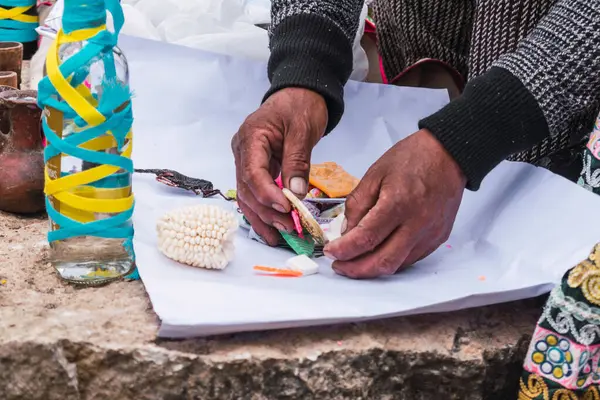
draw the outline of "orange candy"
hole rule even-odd
[[[282,276],[299,277],[303,275],[302,272],[290,270],[288,269],[283,269],[271,267],[261,266],[254,266],[254,268],[253,269],[257,271],[264,272],[272,273],[276,276],[278,275]]]
[[[329,198],[344,198],[353,191],[358,184],[359,180],[345,171],[341,166],[334,162],[327,162],[320,164],[315,164],[311,165],[309,180],[310,184],[324,192]]]

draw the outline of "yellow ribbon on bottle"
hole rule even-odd
[[[115,189],[96,188],[88,185],[108,177],[119,171],[120,167],[109,165],[102,165],[70,175],[57,178],[50,177],[47,166],[45,172],[45,195],[54,197],[61,205],[61,213],[80,222],[89,222],[95,220],[94,213],[120,213],[128,210],[133,206],[134,198],[130,186]],[[104,25],[96,28],[78,30],[67,34],[61,29],[52,43],[46,61],[46,65],[48,78],[62,99],[92,128],[103,123],[107,120],[95,107],[98,103],[93,97],[89,89],[83,84],[76,87],[71,86],[70,79],[64,77],[59,68],[59,47],[63,44],[88,40],[107,28]],[[100,136],[78,146],[88,150],[100,151],[116,147],[116,141],[111,131],[107,131],[107,135]],[[131,158],[132,148],[132,131],[125,136],[126,141],[121,153],[122,157]],[[69,155],[61,154],[63,158]]]
[[[38,17],[34,15],[26,15],[25,13],[31,9],[36,5],[31,5],[33,6],[28,6],[16,7],[9,9],[7,9],[0,7],[0,20],[12,20],[25,23],[38,23]]]

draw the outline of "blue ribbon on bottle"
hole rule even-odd
[[[36,16],[30,16],[26,14],[21,14],[16,17],[3,17],[2,13],[6,13],[17,7],[28,7],[32,8],[36,6],[36,0],[0,0],[0,41],[14,41],[23,43],[30,42],[37,40],[38,36],[36,29],[39,24]],[[20,21],[21,17],[31,19],[31,21]],[[9,10],[5,8],[9,6]]]

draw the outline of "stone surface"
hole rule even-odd
[[[89,400],[278,399],[508,400],[515,399],[522,360],[544,299],[538,299],[452,313],[391,319],[361,324],[232,335],[213,338],[177,341],[156,340],[158,322],[141,282],[116,283],[100,288],[77,289],[60,281],[47,261],[47,243],[45,239],[48,223],[44,216],[22,218],[0,213],[0,400]]]
[[[61,282],[47,262],[46,217],[21,218],[0,213],[0,280],[7,280],[0,287],[0,398],[4,400],[143,399],[424,399],[504,400],[514,398],[520,365],[543,300],[539,299],[459,312],[392,319],[369,323],[317,328],[232,335],[214,338],[178,341],[156,340],[157,322],[141,282],[116,283],[100,288],[77,289]]]

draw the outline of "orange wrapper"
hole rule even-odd
[[[310,184],[324,192],[329,198],[344,198],[354,190],[360,181],[360,180],[351,175],[335,162],[326,162],[321,164],[315,164],[311,165],[309,180]]]

